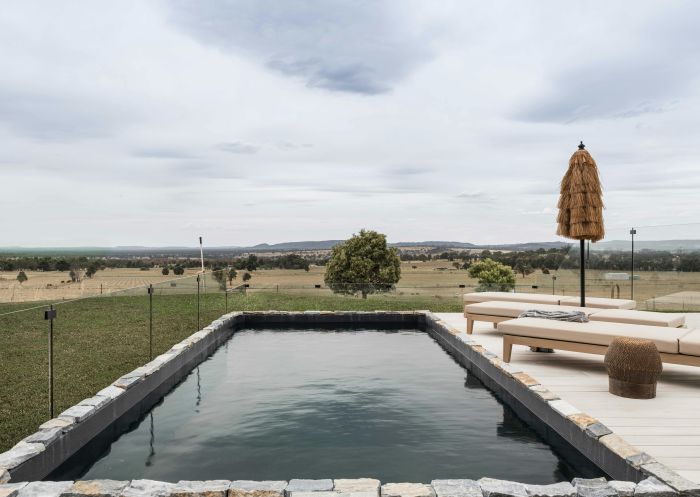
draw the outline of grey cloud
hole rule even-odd
[[[237,142],[226,142],[224,143],[220,143],[216,145],[216,148],[222,151],[235,154],[254,154],[258,152],[260,147],[254,145]]]
[[[286,75],[302,78],[308,87],[368,95],[385,93],[431,57],[428,39],[406,25],[401,15],[407,4],[395,0],[376,2],[367,0],[352,2],[333,0],[292,1],[288,0],[261,2],[254,0],[206,0],[198,3],[180,0],[170,3],[172,21],[197,39],[224,49],[243,53],[263,62],[268,68]]]
[[[277,143],[277,148],[281,150],[289,150],[308,149],[313,148],[313,144],[309,143],[304,143],[298,144],[287,141]]]
[[[457,195],[458,198],[473,199],[480,198],[484,196],[484,193],[481,191],[475,191],[473,192],[462,192]]]
[[[700,36],[696,21],[700,13],[700,4],[690,2],[676,5],[676,9],[667,9],[663,14],[655,16],[646,27],[637,33],[633,50],[616,51],[613,47],[609,53],[598,53],[595,60],[553,75],[551,88],[534,97],[532,101],[515,113],[514,117],[519,120],[534,122],[558,122],[569,123],[581,120],[604,118],[628,118],[645,114],[665,112],[677,105],[679,98],[694,90],[700,70],[696,61],[700,45]]]
[[[134,149],[130,154],[135,157],[161,159],[191,159],[195,157],[192,154],[176,148],[162,147],[146,147]]]
[[[385,174],[392,176],[411,176],[422,175],[427,174],[434,171],[434,168],[430,167],[420,166],[403,165],[390,168],[385,170]]]
[[[116,107],[102,101],[93,101],[81,96],[68,94],[36,93],[0,87],[0,123],[4,123],[17,134],[45,141],[69,141],[75,139],[104,137],[109,135],[119,128],[127,124],[136,117],[132,111]]]

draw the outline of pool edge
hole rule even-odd
[[[274,325],[401,325],[425,330],[449,353],[513,409],[545,424],[609,475],[618,479],[638,482],[647,476],[653,476],[680,493],[700,496],[700,485],[687,480],[641,451],[633,447],[594,419],[567,403],[547,393],[534,378],[501,361],[498,357],[472,340],[467,334],[459,332],[430,311],[308,311],[302,312],[258,311],[254,312],[233,312],[225,315],[178,343],[152,361],[124,375],[90,399],[86,399],[68,409],[0,456],[0,460],[11,461],[4,467],[0,467],[0,483],[43,479],[98,435],[113,426],[124,414],[142,406],[147,410],[148,401],[165,393],[210,355],[237,330],[247,326]]]

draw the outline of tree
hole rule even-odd
[[[211,273],[213,278],[218,282],[220,290],[225,291],[226,291],[226,275],[227,277],[225,270],[216,270]]]
[[[452,265],[455,269],[459,270],[461,268],[461,264],[458,262],[453,262]]]
[[[169,275],[169,269],[167,265],[165,267],[164,265],[161,271],[162,275],[166,276]]]
[[[232,285],[233,279],[234,281],[237,277],[237,272],[235,268],[230,268],[227,276],[229,281],[229,285]]]
[[[183,275],[184,273],[184,267],[180,265],[176,265],[173,269],[174,274],[177,275]]]
[[[23,270],[20,270],[16,278],[20,285],[26,281],[29,279]]]
[[[248,272],[245,272],[242,277],[243,282],[246,282],[252,279],[252,275]]]
[[[335,246],[332,250],[330,259],[327,265],[324,280],[326,284],[335,293],[354,295],[360,292],[364,299],[371,293],[387,292],[400,280],[400,260],[396,249],[387,247],[386,236],[374,231],[361,230],[359,234],[353,236],[343,243]]]
[[[62,259],[57,261],[55,266],[57,271],[69,271],[70,269],[70,264],[64,259]]]
[[[71,282],[75,282],[79,281],[79,272],[78,272],[75,270],[71,269],[69,273],[69,276],[71,280]]]
[[[523,278],[528,275],[533,273],[534,269],[530,265],[525,262],[521,260],[519,260],[512,269],[514,270],[521,274]]]
[[[491,290],[504,291],[512,290],[515,286],[515,275],[510,267],[501,263],[492,260],[487,258],[480,261],[473,263],[469,268],[468,272],[470,277],[477,278],[479,282],[479,286],[476,291],[487,291]]]
[[[88,265],[88,266],[86,270],[85,275],[87,278],[91,278],[100,268],[99,264],[97,262],[93,262]]]

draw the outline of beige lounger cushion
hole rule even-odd
[[[464,302],[472,303],[477,302],[500,301],[528,302],[558,305],[560,297],[555,295],[521,293],[499,292],[475,292],[473,293],[464,294],[463,298]]]
[[[586,323],[576,323],[534,318],[521,318],[500,322],[498,326],[498,330],[508,335],[550,339],[586,344],[609,346],[613,339],[620,336],[646,339],[651,340],[655,343],[659,352],[674,354],[679,352],[679,339],[690,332],[686,329],[672,328],[593,321]]]
[[[563,311],[567,312],[580,311],[589,314],[602,311],[600,309],[590,308],[584,308],[569,306],[523,302],[493,301],[471,304],[465,306],[465,311],[471,314],[478,315],[510,317],[516,318],[523,312],[530,310],[553,311]]]
[[[687,332],[679,341],[680,349],[680,353],[687,355],[700,356],[700,329],[695,329]]]
[[[586,297],[586,306],[589,307],[605,309],[636,309],[636,303],[634,300],[622,299],[617,299],[594,297]],[[569,297],[559,297],[561,305],[580,305],[580,296],[571,296]]]
[[[620,309],[599,309],[593,314],[589,316],[592,321],[600,321],[647,325],[654,326],[660,326],[676,328],[685,325],[685,316],[684,314],[643,311]]]

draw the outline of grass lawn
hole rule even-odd
[[[148,295],[131,295],[89,298],[57,305],[58,315],[54,323],[55,415],[108,385],[120,376],[147,362],[149,358],[148,327]],[[0,316],[0,452],[8,449],[18,441],[36,430],[39,425],[50,418],[48,407],[48,323],[44,321],[42,308]],[[371,296],[367,299],[328,295],[312,295],[256,292],[248,295],[234,294],[228,297],[228,310],[277,310],[288,311],[321,310],[406,310],[428,309],[438,312],[461,312],[460,298],[438,298],[426,296]],[[197,330],[197,294],[157,295],[153,296],[153,354],[158,355]],[[225,312],[224,293],[209,293],[201,297],[200,322],[202,328]],[[0,314],[28,307],[24,304],[0,304]]]

